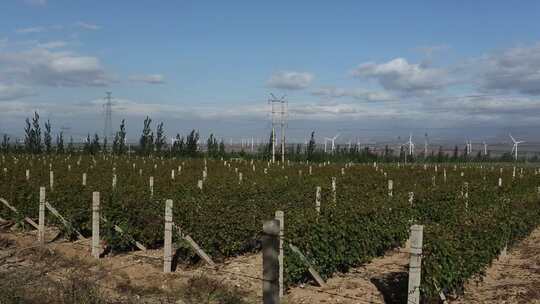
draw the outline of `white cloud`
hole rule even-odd
[[[536,116],[540,114],[540,98],[536,97],[520,96],[486,95],[469,95],[471,96],[441,97],[435,99],[435,102],[425,102],[426,111],[432,110],[441,111],[450,111],[454,113],[459,113],[467,115],[496,115],[500,117],[519,115],[523,117],[530,116]]]
[[[516,92],[531,95],[540,95],[540,43],[529,47],[518,47],[509,49],[501,53],[487,55],[472,62],[477,65],[480,70],[480,84],[481,88],[487,91],[504,92]]]
[[[311,83],[314,78],[313,74],[306,72],[284,71],[279,71],[281,72],[274,73],[267,82],[267,86],[274,88],[290,90],[298,90],[307,88]]]
[[[42,43],[38,43],[37,46],[38,48],[51,49],[62,48],[68,45],[67,44],[67,43],[63,41],[49,41],[51,42]]]
[[[40,85],[58,87],[97,86],[103,86],[112,80],[106,73],[98,58],[90,56],[85,56],[66,51],[55,51],[42,48],[34,48],[32,49],[16,52],[8,52],[0,53],[0,80],[4,79],[13,82],[29,85]]]
[[[35,95],[35,92],[30,88],[26,86],[5,84],[0,83],[0,101],[10,101],[15,100],[26,97]]]
[[[442,69],[426,67],[418,64],[409,64],[405,58],[397,58],[387,62],[379,64],[371,62],[361,64],[351,72],[352,76],[377,80],[385,89],[409,95],[419,95],[429,93],[443,88],[450,83],[450,79],[448,73]]]
[[[363,89],[350,89],[331,87],[321,87],[311,92],[312,95],[325,97],[332,98],[351,97],[357,100],[372,102],[381,101],[388,101],[396,98],[387,92],[379,91],[371,91]]]
[[[17,29],[16,32],[20,34],[35,33],[39,33],[47,31],[47,27],[37,26],[35,27],[30,27]]]
[[[89,30],[100,30],[101,28],[102,27],[95,24],[88,23],[80,21],[76,23],[76,26],[82,29]]]
[[[165,77],[161,74],[149,74],[147,75],[133,75],[128,78],[130,81],[134,82],[138,82],[150,84],[161,84],[165,83]]]
[[[42,33],[52,31],[57,31],[62,30],[65,28],[61,25],[52,25],[50,26],[37,26],[22,28],[16,29],[15,32],[19,34],[25,34]]]

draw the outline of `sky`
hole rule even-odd
[[[88,133],[103,134],[105,93],[111,91],[113,98],[113,128],[117,129],[122,119],[126,120],[129,138],[136,141],[147,114],[156,122],[164,121],[167,136],[183,135],[192,129],[199,129],[204,139],[210,133],[226,139],[267,138],[272,126],[268,101],[272,93],[279,98],[284,96],[288,104],[287,137],[301,143],[314,130],[319,140],[339,134],[341,141],[402,141],[411,134],[422,139],[426,133],[434,140],[506,140],[509,132],[528,141],[539,141],[540,83],[540,1],[158,1],[2,0],[0,7],[0,132],[16,137],[22,136],[25,118],[37,110],[42,118],[51,120],[54,133],[62,130],[77,141]]]

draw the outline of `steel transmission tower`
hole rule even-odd
[[[284,96],[278,99],[272,94],[270,94],[272,98],[268,101],[271,106],[272,132],[272,162],[275,162],[276,138],[276,130],[275,132],[276,125],[280,125],[281,145],[281,161],[284,162],[285,160],[285,131],[287,116],[287,108],[288,104]]]
[[[107,96],[105,98],[106,102],[104,105],[105,111],[104,130],[103,132],[104,142],[110,143],[111,142],[113,138],[112,125],[112,101],[111,92],[106,92]]]

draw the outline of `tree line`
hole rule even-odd
[[[72,135],[66,145],[63,130],[56,134],[53,144],[52,124],[49,120],[45,121],[42,129],[38,112],[34,112],[33,117],[26,118],[25,123],[23,144],[12,142],[8,135],[4,133],[0,146],[0,151],[4,153],[57,154],[65,154],[83,153],[87,154],[110,153],[117,155],[134,154],[143,156],[208,157],[222,157],[227,158],[236,157],[262,159],[272,159],[272,144],[275,134],[271,133],[267,144],[261,145],[253,153],[248,153],[242,149],[238,151],[226,151],[223,139],[218,140],[213,133],[209,135],[205,145],[201,145],[199,131],[192,129],[185,137],[177,133],[168,144],[163,122],[159,122],[153,130],[152,125],[152,119],[147,116],[143,122],[143,128],[137,145],[132,145],[127,142],[126,121],[122,120],[117,131],[113,134],[112,143],[107,143],[107,137],[102,138],[95,132],[92,136],[89,132],[82,144],[75,144]],[[408,151],[402,145],[398,152],[386,145],[382,151],[368,147],[346,146],[337,145],[335,149],[329,153],[317,148],[315,137],[315,132],[311,132],[310,140],[306,145],[296,144],[289,144],[285,146],[286,159],[297,161],[306,161],[320,162],[324,161],[385,162],[424,162],[513,161],[511,153],[506,153],[496,158],[491,156],[489,150],[486,156],[479,151],[475,154],[469,153],[466,148],[461,152],[457,144],[451,153],[445,152],[441,146],[427,155],[423,153],[408,155]],[[275,145],[276,160],[280,159],[282,145]],[[538,161],[537,155],[527,161]]]

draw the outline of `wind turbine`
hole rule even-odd
[[[509,134],[510,137],[513,142],[512,154],[513,152],[514,154],[515,159],[517,162],[518,156],[518,146],[520,143],[524,143],[526,141],[517,141],[511,136],[513,135]]]
[[[467,156],[470,156],[472,152],[472,144],[470,140],[466,138],[465,142],[466,146],[465,149],[466,147],[465,151]]]
[[[340,135],[339,133],[337,134],[332,138],[327,139],[330,140],[331,140],[332,143],[331,148],[332,153],[334,153],[335,145],[335,141]]]
[[[412,133],[410,133],[408,142],[405,144],[408,144],[409,148],[409,154],[411,157],[414,153],[414,143],[412,141]]]
[[[425,133],[424,151],[424,158],[426,158],[428,154],[428,135],[429,134]]]
[[[485,141],[483,142],[484,150],[484,156],[487,156],[487,145]]]

